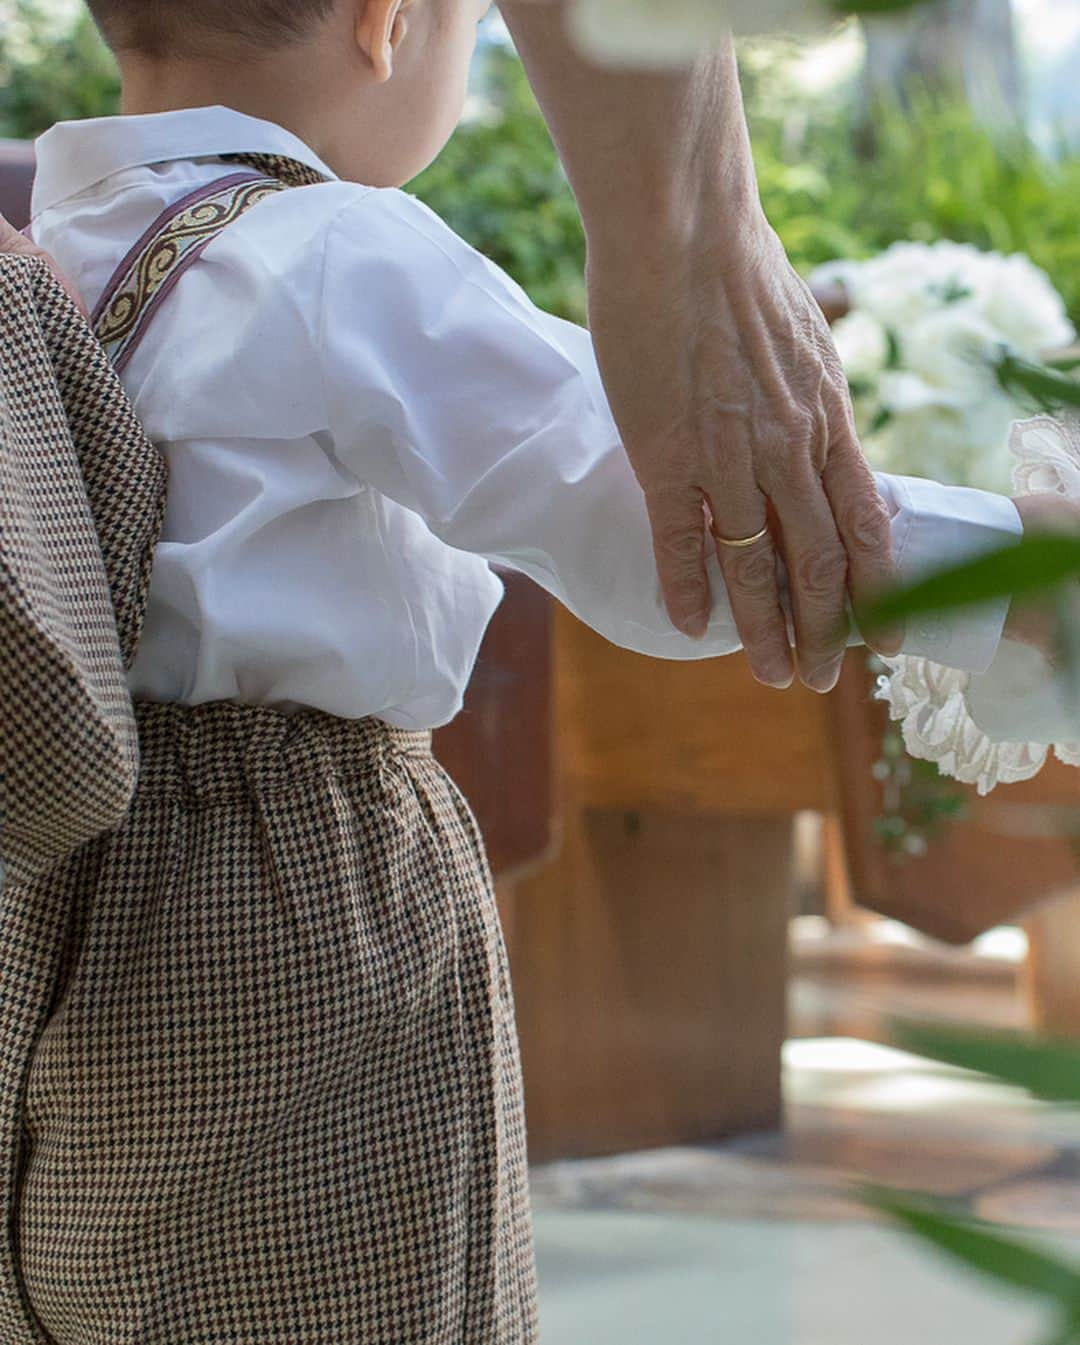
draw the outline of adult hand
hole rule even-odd
[[[36,245],[0,215],[0,253],[12,254],[38,258],[45,262],[81,312],[89,320],[89,315],[83,302],[73,284],[64,274],[50,254]]]
[[[755,677],[772,686],[788,686],[795,673],[776,577],[781,560],[788,570],[799,675],[822,692],[834,686],[843,656],[847,593],[862,602],[892,576],[888,516],[856,440],[846,381],[823,316],[761,212],[732,41],[681,70],[622,70],[589,62],[567,37],[567,0],[538,4],[504,0],[501,6],[574,189],[587,234],[590,325],[611,409],[648,503],[660,580],[670,617],[686,634],[701,634],[712,606],[706,567],[709,512],[719,535],[731,539],[750,537],[769,524],[772,532],[751,547],[717,547],[738,630]],[[881,653],[899,653],[902,632],[869,639]]]
[[[648,503],[661,585],[672,622],[691,635],[703,631],[712,604],[705,564],[710,516],[717,536],[742,540],[770,528],[762,539],[746,548],[715,544],[741,640],[756,679],[771,686],[788,686],[793,678],[792,655],[778,587],[778,557],[788,571],[799,675],[805,684],[824,693],[836,684],[845,650],[847,595],[864,602],[887,584],[892,574],[889,517],[857,440],[846,379],[820,307],[790,264],[778,239],[755,205],[746,207],[741,229],[697,227],[684,243],[679,265],[632,266],[626,257],[591,252],[589,274],[590,322],[609,400]],[[871,642],[882,653],[898,653],[902,632]]]

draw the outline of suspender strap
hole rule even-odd
[[[249,172],[230,176],[197,190],[167,209],[135,244],[114,275],[92,315],[92,324],[118,374],[123,371],[159,306],[186,271],[227,224],[272,193],[285,189],[282,183]]]
[[[282,156],[256,155],[227,155],[226,159],[253,165],[197,189],[167,208],[150,226],[123,259],[103,293],[92,315],[92,324],[118,374],[123,372],[159,307],[187,269],[196,262],[208,245],[232,222],[268,196],[292,186],[308,185],[325,180],[317,171]]]

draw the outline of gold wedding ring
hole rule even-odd
[[[735,548],[745,548],[761,540],[769,534],[769,528],[768,523],[761,531],[750,537],[742,539],[729,539],[722,537],[715,531],[715,526],[712,530],[715,540],[723,545]]]

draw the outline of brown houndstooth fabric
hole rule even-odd
[[[41,261],[0,255],[0,858],[11,881],[26,879],[99,832],[119,824],[134,789],[138,761],[136,731],[123,670],[134,657],[165,500],[167,466],[143,434],[103,352],[77,309]]]
[[[0,950],[5,964],[0,1036],[5,1244],[0,1255],[1,1345],[535,1345],[538,1321],[521,1075],[508,964],[483,845],[466,802],[430,753],[430,735],[395,730],[380,722],[219,702],[194,707],[135,702],[140,761],[138,786],[122,827],[90,840],[47,872],[0,895]]]
[[[324,175],[312,167],[285,156],[262,153],[230,153],[219,156],[226,162],[241,164],[255,169],[292,187],[314,185],[326,181]]]

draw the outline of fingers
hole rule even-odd
[[[0,215],[0,252],[31,256],[41,256],[45,255],[32,242],[16,229],[4,216]]]
[[[831,691],[838,680],[846,647],[847,633],[846,611],[848,562],[824,487],[807,459],[790,460],[784,481],[778,481],[770,494],[781,532],[778,542],[787,568],[796,637],[799,677],[806,686],[821,693]]]
[[[81,297],[74,286],[59,268],[52,256],[15,228],[7,219],[0,215],[0,253],[12,254],[40,259],[47,264],[55,277],[86,319],[89,315]]]
[[[877,489],[873,474],[858,444],[849,407],[841,405],[833,408],[830,418],[831,435],[828,458],[822,481],[847,558],[849,591],[856,605],[869,604],[895,580],[889,512]],[[904,623],[888,629],[862,633],[869,646],[879,653],[890,656],[898,654],[902,648],[905,631]]]
[[[704,561],[705,523],[701,492],[692,486],[663,485],[647,492],[646,497],[661,588],[668,614],[676,628],[692,638],[702,638],[707,627],[712,606],[712,596]]]
[[[777,569],[777,554],[771,534],[743,548],[715,542],[716,548],[737,630],[753,675],[760,683],[776,688],[788,688],[794,679],[794,665],[780,596]],[[707,495],[715,535],[731,539],[750,538],[768,524],[766,497],[750,478],[740,483],[715,483]]]

